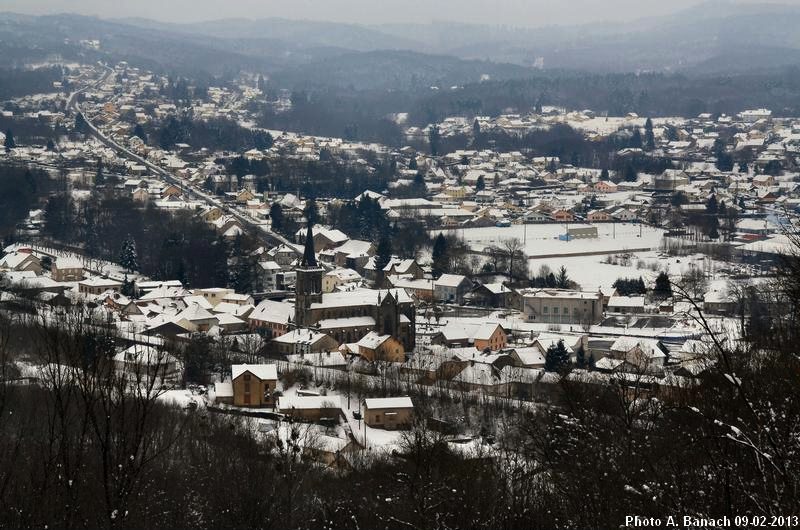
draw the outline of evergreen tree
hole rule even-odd
[[[647,150],[651,150],[655,149],[655,139],[653,129],[653,124],[651,119],[647,118],[645,125],[645,147]]]
[[[633,148],[641,149],[643,147],[643,143],[641,133],[637,126],[633,131],[630,141],[629,146]]]
[[[713,193],[709,198],[706,203],[706,213],[711,216],[716,216],[718,212],[718,205],[716,197]]]
[[[4,146],[7,152],[13,149],[17,146],[16,145],[12,130],[8,129],[5,134]]]
[[[562,339],[555,344],[553,344],[547,349],[545,357],[545,370],[549,372],[558,372],[568,367],[570,363],[570,357]]]
[[[409,162],[408,167],[409,170],[416,171],[418,168],[418,164],[416,158],[416,156],[412,156]]]
[[[138,123],[134,126],[133,135],[141,139],[142,141],[146,143],[147,139],[146,134],[142,125]]]
[[[103,186],[105,183],[105,178],[103,168],[103,163],[101,158],[98,158],[97,163],[96,173],[94,181],[96,186]]]
[[[661,271],[656,279],[653,293],[656,297],[661,298],[668,298],[672,296],[672,292],[671,283],[668,275],[665,271]]]
[[[308,223],[312,224],[317,224],[319,221],[319,212],[318,207],[316,201],[314,197],[310,197],[307,201],[304,211],[304,215]]]
[[[579,368],[586,368],[588,364],[588,361],[586,357],[586,353],[584,348],[582,344],[578,348],[576,352],[576,366]]]
[[[391,241],[388,234],[384,234],[379,240],[376,252],[375,261],[376,269],[379,279],[382,279],[383,275],[383,269],[391,262],[392,256],[392,248]]]
[[[720,238],[719,230],[719,222],[718,217],[714,216],[709,219],[708,236],[709,238],[715,240]]]
[[[78,112],[76,115],[74,126],[74,130],[79,133],[84,133],[86,128],[86,121],[82,113]]]
[[[444,235],[440,233],[435,239],[432,252],[433,266],[433,271],[436,276],[449,272],[449,264],[448,243]]]
[[[425,181],[424,176],[421,172],[417,172],[414,178],[413,185],[417,188],[421,188],[425,189]]]
[[[480,124],[477,118],[476,118],[473,123],[473,137],[474,139],[478,139],[480,137],[481,133],[481,129]]]
[[[131,235],[129,234],[124,241],[120,252],[119,261],[124,268],[129,271],[134,271],[139,268],[137,260],[138,258],[135,241]]]
[[[52,152],[56,150],[56,146],[52,138],[49,138],[46,145],[46,150]]]
[[[747,162],[743,161],[742,161],[740,162],[739,163],[739,172],[742,173],[747,173],[749,172],[749,168]]]
[[[566,268],[562,265],[559,270],[559,274],[556,278],[556,286],[560,289],[566,289],[569,287],[570,281],[568,277]]]
[[[623,175],[623,179],[627,182],[636,182],[638,178],[637,171],[633,165],[629,163],[625,167]]]
[[[476,183],[475,187],[476,191],[481,191],[485,190],[485,180],[483,175],[480,175],[477,180]]]
[[[230,285],[237,293],[247,293],[252,292],[254,280],[253,272],[255,264],[251,258],[245,254],[239,254],[235,259],[235,263],[231,270]]]
[[[670,200],[671,205],[675,207],[680,207],[680,206],[688,203],[688,199],[685,193],[678,191],[673,194]]]
[[[134,286],[132,281],[130,281],[127,274],[125,274],[124,280],[122,285],[120,289],[121,294],[128,297],[132,297],[134,294]]]
[[[603,181],[608,181],[610,177],[609,175],[609,171],[606,167],[601,170],[600,176],[600,180]]]
[[[440,144],[440,134],[439,130],[438,125],[434,125],[430,127],[429,134],[429,144],[430,152],[433,157],[438,156],[439,152]]]

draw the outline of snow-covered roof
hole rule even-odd
[[[413,408],[413,403],[410,397],[392,397],[388,398],[369,398],[365,400],[366,408],[372,410],[378,409],[399,408]]]
[[[232,365],[232,379],[235,379],[246,372],[248,372],[262,380],[277,380],[278,377],[277,372],[277,366],[274,364],[242,364],[238,365]]]
[[[448,287],[458,287],[463,281],[467,279],[464,275],[448,274],[443,274],[440,278],[435,281],[435,286]]]
[[[360,340],[358,341],[357,346],[362,347],[374,350],[381,346],[386,341],[391,338],[391,335],[380,335],[373,331],[366,335]]]

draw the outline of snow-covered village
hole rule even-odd
[[[454,58],[473,78],[462,80],[446,65],[437,77],[390,89],[354,70],[350,85],[335,85],[352,64],[332,54],[342,73],[334,74],[307,56],[291,66],[262,66],[256,29],[238,20],[225,29],[67,15],[48,18],[0,12],[0,48],[18,40],[13,62],[0,60],[0,236],[0,513],[1,527],[472,528],[609,528],[674,526],[679,527],[792,527],[798,524],[798,319],[800,293],[800,107],[796,87],[760,92],[741,79],[687,78],[670,72],[589,74],[548,73],[541,58],[513,76],[499,59]],[[318,54],[326,41],[295,24],[294,53]],[[596,87],[605,100],[548,80],[544,89],[526,77],[548,75]],[[165,57],[133,37],[164,41]],[[215,53],[228,67],[195,66]],[[687,93],[672,97],[671,87],[681,82]]]

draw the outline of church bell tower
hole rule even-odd
[[[295,307],[295,324],[299,327],[310,326],[310,315],[309,311],[311,304],[322,302],[322,278],[324,271],[318,264],[315,256],[313,232],[311,223],[309,223],[305,240],[304,252],[300,267],[296,268]]]

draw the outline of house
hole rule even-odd
[[[279,412],[296,419],[312,422],[316,422],[325,419],[337,419],[342,412],[341,399],[339,396],[304,396],[295,395],[291,396],[283,396],[278,399],[277,408]]]
[[[610,312],[626,314],[640,314],[645,312],[645,300],[644,296],[638,296],[634,297],[628,296],[611,296],[608,303],[607,310]]]
[[[312,227],[312,235],[314,246],[314,251],[318,253],[325,250],[341,246],[349,240],[348,236],[339,230],[326,228],[319,226]],[[298,244],[304,244],[307,236],[305,228],[300,228],[295,235],[295,239]]]
[[[351,459],[346,455],[353,453],[358,450],[358,445],[351,439],[343,438],[322,433],[316,433],[314,434],[307,434],[306,438],[313,442],[303,447],[303,456],[318,463],[334,469],[342,469],[347,470],[352,469]]]
[[[283,355],[291,355],[315,353],[335,351],[339,349],[339,343],[332,337],[324,333],[309,329],[296,329],[272,339],[272,343],[276,352]]]
[[[607,212],[603,210],[592,210],[587,213],[587,220],[590,222],[607,222],[612,220],[611,215]]]
[[[357,343],[359,355],[365,359],[371,362],[375,361],[394,362],[400,363],[405,361],[405,351],[401,342],[389,335],[380,335],[372,330],[360,340]]]
[[[434,281],[434,298],[439,301],[459,304],[463,303],[464,296],[468,293],[472,286],[471,281],[464,276],[453,274],[444,274],[438,279]]]
[[[0,270],[7,271],[30,271],[41,276],[42,270],[41,260],[29,251],[18,251],[5,255],[0,262]]]
[[[168,386],[175,384],[181,378],[177,366],[178,360],[168,353],[151,346],[135,344],[116,354],[113,358],[115,370],[120,376],[130,383],[141,384],[152,384]]]
[[[412,259],[398,260],[400,259],[392,259],[389,264],[384,267],[383,271],[384,275],[412,276],[415,279],[420,279],[424,276],[424,272],[418,263]]]
[[[200,296],[209,302],[212,308],[213,307],[224,301],[227,296],[235,294],[234,289],[224,288],[207,288],[205,289],[195,289],[191,291],[192,295]]]
[[[193,332],[207,332],[211,327],[219,324],[219,317],[213,314],[199,304],[195,303],[191,303],[174,318],[175,323]]]
[[[179,186],[174,184],[170,184],[170,185],[163,189],[161,193],[161,198],[166,199],[172,197],[180,197],[183,193]]]
[[[615,193],[618,189],[617,185],[612,182],[608,181],[598,181],[594,186],[594,190],[600,193]]]
[[[106,278],[94,277],[84,280],[83,280],[78,283],[79,293],[86,295],[99,295],[107,291],[111,291],[118,292],[121,288],[123,284],[118,281]]]
[[[248,317],[251,329],[265,331],[269,337],[279,337],[287,332],[294,313],[294,308],[293,304],[269,300],[264,300],[258,304]]]
[[[414,279],[409,276],[385,276],[383,287],[388,288],[399,288],[404,290],[410,296],[417,300],[424,301],[431,301],[434,297],[434,281],[431,279]]]
[[[575,218],[573,212],[563,209],[559,209],[551,212],[551,217],[553,221],[561,223],[566,222],[574,222]]]
[[[717,280],[710,283],[708,291],[704,293],[703,302],[703,309],[710,314],[719,314],[726,315],[734,314],[738,305],[736,295],[723,280]]]
[[[261,407],[274,405],[274,395],[278,379],[277,368],[276,364],[262,364],[254,365],[242,364],[232,366],[233,405],[243,407]]]
[[[477,306],[486,307],[493,307],[498,308],[507,307],[509,296],[513,291],[502,283],[487,284],[477,285],[466,297]]]
[[[612,345],[610,349],[610,354],[613,358],[625,361],[641,370],[648,372],[657,372],[662,370],[666,362],[668,351],[666,347],[658,340],[624,336],[620,336]]]
[[[413,420],[414,408],[413,403],[410,397],[392,397],[388,398],[373,398],[365,400],[364,413],[364,420],[367,425],[373,428],[382,428],[390,430],[409,427]]]
[[[557,289],[524,289],[519,292],[519,305],[518,309],[522,311],[526,319],[531,322],[557,323],[564,324],[597,324],[603,319],[603,296],[601,292],[588,292]]]
[[[449,323],[438,333],[431,338],[431,343],[443,345],[453,348],[458,348],[471,346],[480,351],[486,350],[497,351],[505,347],[507,343],[507,336],[505,331],[499,323],[467,323],[456,321]]]
[[[675,191],[677,187],[688,185],[690,182],[689,176],[684,171],[675,169],[667,169],[660,175],[656,175],[653,180],[654,188],[659,191]]]
[[[233,386],[231,381],[227,380],[222,382],[216,382],[214,385],[214,389],[215,403],[218,403],[232,405],[234,399]]]
[[[358,240],[350,240],[345,243],[335,248],[325,252],[329,252],[333,254],[333,261],[339,267],[344,267],[361,270],[375,253],[376,249],[375,245],[371,242]]]
[[[353,269],[343,268],[338,268],[325,274],[322,280],[322,285],[323,293],[330,293],[335,291],[340,286],[348,284],[359,284],[362,280],[361,275]]]
[[[58,282],[66,282],[79,281],[83,279],[83,265],[81,261],[74,257],[68,257],[57,257],[53,262],[51,266],[51,275],[53,279]]]

